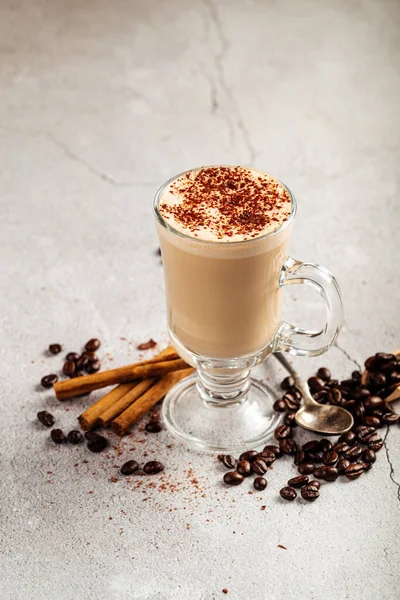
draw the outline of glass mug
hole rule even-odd
[[[198,169],[192,169],[168,180],[157,192],[154,202],[154,211],[163,259],[168,315],[168,329],[172,344],[183,359],[198,371],[181,381],[167,394],[163,406],[163,416],[167,427],[175,437],[198,449],[209,451],[234,452],[264,444],[271,436],[282,417],[271,408],[274,400],[267,386],[251,377],[251,369],[274,352],[285,352],[301,356],[317,356],[328,350],[337,337],[343,322],[343,310],[340,290],[334,277],[323,267],[316,264],[299,262],[288,255],[290,236],[296,212],[296,200],[285,185],[291,199],[291,214],[281,226],[271,233],[250,240],[229,242],[208,241],[189,236],[175,229],[163,219],[158,207],[164,191],[174,180]],[[319,331],[304,330],[281,319],[282,287],[289,284],[306,284],[318,290],[326,303],[326,325]]]

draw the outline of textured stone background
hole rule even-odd
[[[60,359],[42,355],[49,342],[59,341],[71,351],[94,335],[104,340],[105,364],[123,364],[137,357],[135,345],[151,336],[166,343],[162,272],[150,207],[153,193],[167,177],[192,166],[214,163],[246,163],[273,173],[294,189],[300,205],[292,246],[294,257],[322,262],[338,276],[345,300],[346,322],[337,347],[316,361],[295,360],[305,375],[319,365],[328,363],[339,378],[345,377],[372,352],[400,347],[398,242],[399,200],[400,7],[396,0],[323,1],[201,0],[82,1],[2,0],[0,7],[0,256],[1,374],[0,593],[2,600],[187,600],[209,600],[224,597],[222,587],[233,600],[316,599],[393,599],[398,596],[400,467],[398,429],[389,431],[375,469],[356,482],[323,485],[320,501],[312,505],[281,503],[277,493],[294,468],[283,462],[270,474],[266,492],[249,496],[249,483],[228,491],[221,485],[221,472],[212,457],[197,455],[174,443],[166,432],[147,440],[139,428],[107,455],[95,456],[82,447],[54,447],[35,419],[36,411],[48,406],[65,429],[72,427],[87,399],[60,404],[36,386],[42,375],[60,367]],[[143,458],[145,452],[166,462],[162,489],[125,480],[109,481],[127,457]],[[294,287],[284,293],[286,313],[303,325],[320,318],[319,300]],[[273,380],[278,368],[271,361],[258,373]]]

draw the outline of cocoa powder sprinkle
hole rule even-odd
[[[163,202],[161,198],[160,212],[167,221],[195,237],[201,238],[202,231],[208,230],[219,240],[239,236],[243,239],[250,239],[274,230],[287,220],[291,213],[291,198],[286,188],[278,181],[267,175],[238,166],[239,167],[207,167],[189,173],[175,180],[168,189],[169,199],[174,198],[172,203]]]

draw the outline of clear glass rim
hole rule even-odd
[[[155,195],[153,203],[153,212],[158,222],[167,230],[180,237],[191,241],[194,243],[219,246],[223,245],[248,244],[255,243],[272,237],[280,233],[287,228],[294,219],[297,212],[297,203],[295,197],[287,186],[281,181],[271,175],[269,176],[275,179],[284,186],[290,196],[292,209],[289,218],[279,227],[275,230],[264,235],[247,240],[231,241],[216,241],[204,240],[190,236],[176,229],[164,220],[159,210],[159,201],[162,194],[166,187],[170,185],[175,180],[191,172],[209,168],[226,167],[234,167],[239,165],[209,165],[186,170],[172,177],[159,187]],[[269,175],[262,171],[248,167],[250,169],[264,175]]]

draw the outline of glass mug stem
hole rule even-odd
[[[225,407],[240,404],[245,400],[251,386],[250,369],[244,370],[235,374],[225,375],[213,374],[199,368],[197,387],[199,393],[202,399],[211,407]]]

